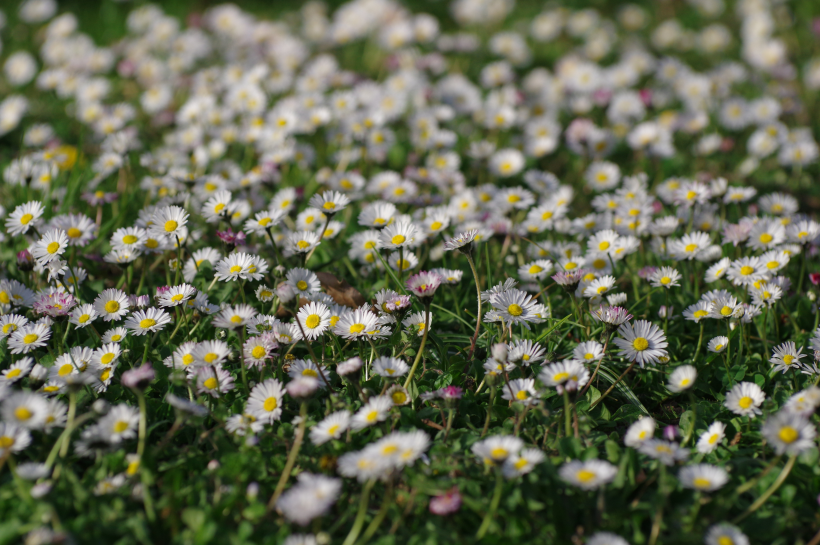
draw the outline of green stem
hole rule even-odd
[[[473,337],[471,339],[471,346],[468,358],[472,361],[481,324],[482,318],[482,310],[481,292],[478,274],[471,254],[467,253],[466,255],[473,274],[477,295],[477,307],[478,305],[476,327]]]
[[[375,483],[375,479],[371,479],[365,484],[361,495],[357,514],[355,519],[354,524],[342,545],[353,545],[356,541],[361,530],[367,513],[367,509],[369,501],[369,494]]]
[[[761,497],[757,500],[742,514],[734,519],[731,523],[736,524],[741,521],[761,507],[768,499],[783,483],[792,469],[796,461],[797,457],[793,453],[773,484],[764,493]]]
[[[589,410],[591,411],[598,404],[609,395],[612,391],[631,370],[635,366],[636,362],[632,362],[628,368],[624,372],[610,387],[602,396],[597,399],[590,405]]]
[[[490,388],[490,395],[485,422],[481,435],[482,439],[485,436],[488,430],[491,419],[492,411],[493,404],[495,395],[495,386],[491,385]]]
[[[571,437],[571,417],[570,402],[568,390],[564,387],[563,396],[564,407],[565,427],[565,437]]]
[[[701,319],[700,324],[700,332],[697,347],[695,353],[693,357],[693,362],[695,362],[698,356],[702,346],[703,336],[705,323],[704,325],[703,319]]]
[[[384,498],[382,500],[382,504],[375,518],[371,521],[362,537],[361,543],[364,544],[373,536],[384,519],[391,504],[392,496],[392,482],[389,482]]]
[[[302,400],[300,410],[300,421],[295,436],[294,442],[289,453],[284,470],[280,478],[276,488],[267,505],[267,512],[272,511],[275,506],[277,501],[283,492],[292,470],[294,466],[303,441],[307,418],[307,402]]]
[[[419,363],[420,363],[427,339],[430,327],[430,307],[429,303],[425,303],[425,328],[421,343],[411,368],[404,384],[404,388],[407,389],[411,382]]]
[[[497,467],[496,472],[496,482],[494,491],[488,512],[484,516],[482,523],[476,535],[476,539],[481,539],[486,533],[497,509],[500,500],[503,487],[503,477],[501,471]]]

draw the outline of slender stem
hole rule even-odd
[[[771,461],[758,475],[746,482],[738,486],[735,490],[735,494],[738,495],[742,494],[756,485],[759,481],[762,478],[766,475],[780,462],[782,455],[780,455],[771,460]]]
[[[356,541],[361,530],[367,513],[367,509],[369,502],[369,498],[370,492],[376,482],[375,479],[368,480],[363,489],[361,495],[357,514],[355,519],[354,524],[342,545],[353,545]]]
[[[307,418],[307,402],[302,400],[300,410],[300,419],[295,436],[294,442],[288,456],[285,467],[276,488],[267,505],[267,512],[272,511],[275,506],[277,501],[283,492],[292,470],[294,466],[303,441]]]
[[[503,477],[500,468],[496,468],[496,480],[495,489],[491,501],[489,510],[485,515],[481,525],[476,535],[476,539],[481,539],[487,531],[499,504],[503,487]]]
[[[693,363],[697,358],[698,356],[702,346],[703,336],[705,323],[704,325],[703,319],[701,319],[700,324],[700,332],[697,347],[695,353],[693,357]]]
[[[404,384],[404,388],[407,389],[411,382],[419,363],[420,363],[427,339],[430,327],[430,304],[428,301],[425,305],[425,325],[424,332],[421,343],[412,366],[409,372],[406,380]]]
[[[728,367],[728,363],[731,359],[731,334],[730,319],[727,319],[726,323],[727,335],[726,357],[727,363],[727,369]]]
[[[147,425],[147,412],[145,398],[143,392],[138,390],[134,390],[138,400],[139,410],[140,411],[138,429],[138,445],[137,452],[138,456],[142,457],[145,448]]]
[[[611,392],[632,369],[635,366],[636,362],[632,362],[628,368],[624,372],[610,387],[603,395],[592,403],[589,410],[591,410],[611,393]]]
[[[493,404],[495,395],[495,386],[490,385],[490,395],[485,422],[481,435],[482,439],[485,436],[488,430],[491,419],[492,411]]]
[[[799,297],[802,293],[802,289],[805,275],[806,263],[806,255],[808,248],[807,246],[803,246],[801,250],[801,265],[799,274],[798,279],[797,294]]]
[[[783,483],[792,469],[798,456],[792,454],[788,461],[775,481],[760,497],[742,514],[734,519],[731,523],[736,524],[741,521],[761,507],[768,499]]]
[[[382,505],[375,518],[371,521],[362,537],[361,543],[364,544],[373,536],[384,519],[390,506],[392,505],[392,494],[393,490],[392,481],[388,483],[387,490],[383,499],[382,500]]]
[[[239,349],[240,353],[241,371],[241,376],[244,388],[248,391],[248,382],[247,377],[245,356],[244,347],[244,339],[245,329],[244,325],[239,327],[240,341],[240,345]]]
[[[471,346],[468,358],[472,361],[478,336],[479,335],[482,318],[482,310],[481,292],[478,274],[471,254],[467,252],[466,256],[472,271],[477,293],[477,303],[476,328],[473,336],[471,339]]]
[[[606,341],[604,344],[602,354],[597,363],[594,371],[587,383],[583,388],[577,395],[576,399],[580,399],[584,395],[591,385],[593,381],[596,377],[600,368],[602,362],[605,356],[610,336],[608,333]]]
[[[569,394],[568,390],[564,387],[563,396],[564,407],[565,427],[565,437],[571,437],[571,415]]]
[[[69,437],[73,430],[76,411],[77,393],[72,388],[69,392],[69,405],[67,417],[66,433]],[[61,458],[65,457],[68,451],[70,441],[66,439],[62,443],[59,453],[60,457]]]

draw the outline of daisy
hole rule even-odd
[[[712,303],[707,301],[699,301],[699,302],[689,306],[684,310],[683,315],[686,319],[698,323],[704,319],[709,317]]]
[[[774,365],[773,372],[781,371],[784,373],[789,369],[795,369],[801,366],[801,359],[806,356],[802,354],[803,346],[798,349],[793,341],[788,341],[774,348],[772,355],[769,361]]]
[[[126,294],[120,290],[116,289],[107,289],[98,295],[93,304],[95,310],[106,322],[119,320],[127,314],[130,307]]]
[[[653,439],[648,439],[638,447],[639,452],[659,461],[665,465],[672,466],[675,462],[685,460],[688,456],[688,449],[683,449],[676,443],[668,441]]]
[[[522,280],[535,281],[540,281],[546,278],[553,270],[552,262],[548,260],[537,260],[524,265],[518,269],[518,273]]]
[[[761,428],[761,432],[767,441],[775,450],[778,455],[786,453],[793,456],[797,455],[814,447],[814,441],[816,434],[816,429],[812,422],[800,415],[783,410],[768,418]]]
[[[433,297],[442,282],[442,277],[433,272],[422,271],[417,274],[409,277],[406,281],[406,287],[410,292],[423,300],[428,300]]]
[[[589,380],[589,373],[585,366],[578,360],[569,359],[563,361],[551,364],[544,368],[539,375],[539,379],[544,385],[555,387],[561,392],[565,389],[571,391],[584,386]]]
[[[293,360],[290,365],[290,368],[287,374],[292,378],[309,378],[318,381],[318,387],[323,388],[327,385],[326,378],[328,375],[328,370],[323,366],[318,365],[310,360]]]
[[[332,439],[339,439],[346,430],[350,427],[351,417],[351,413],[346,410],[342,410],[330,414],[317,424],[310,429],[310,439],[313,444],[318,446]]]
[[[23,316],[15,314],[7,314],[0,317],[0,339],[10,336],[21,327],[25,326],[28,322],[28,319]]]
[[[157,209],[154,213],[148,226],[149,233],[158,239],[164,237],[184,239],[187,232],[185,229],[189,216],[185,210],[178,206],[168,206]]]
[[[431,313],[424,311],[420,312],[417,312],[410,315],[402,321],[402,324],[411,335],[422,336],[428,327],[431,327],[433,318]]]
[[[255,385],[251,391],[250,396],[246,405],[246,412],[255,418],[256,420],[270,424],[281,418],[282,408],[282,401],[284,390],[281,383],[277,380],[272,378]]]
[[[132,331],[134,335],[140,336],[150,332],[157,332],[163,329],[167,324],[171,322],[171,317],[165,310],[156,308],[150,308],[146,311],[140,310],[130,315],[125,321],[124,326],[128,329]]]
[[[546,350],[540,343],[527,340],[517,340],[509,346],[509,361],[520,361],[522,365],[527,366],[540,362],[545,359],[546,354]]]
[[[655,420],[650,417],[642,417],[638,420],[630,425],[624,437],[624,444],[629,447],[633,448],[637,448],[646,441],[653,439],[656,426]]]
[[[238,252],[229,255],[223,258],[216,264],[215,271],[215,278],[224,282],[239,280],[260,280],[268,270],[267,262],[252,255],[246,253]]]
[[[48,405],[45,399],[38,394],[21,392],[12,395],[2,403],[0,410],[0,414],[2,414],[2,420],[8,424],[12,424],[29,429],[39,429],[43,427],[48,414]]]
[[[393,217],[397,211],[396,206],[391,203],[383,202],[375,202],[363,208],[358,217],[358,224],[362,226],[379,229],[385,227],[393,221]]]
[[[779,221],[763,219],[757,222],[752,228],[749,234],[749,238],[747,243],[749,247],[755,250],[761,250],[774,248],[785,241],[786,235],[785,227]]]
[[[407,221],[401,220],[391,224],[381,231],[379,237],[380,247],[390,249],[394,249],[406,247],[414,245],[418,234],[418,229],[414,223]]]
[[[689,389],[693,386],[697,376],[697,372],[695,367],[691,365],[684,365],[675,369],[670,375],[668,381],[668,389],[673,392],[676,393]]]
[[[124,404],[119,404],[112,407],[108,413],[100,419],[97,425],[98,432],[110,443],[115,444],[136,437],[139,420],[139,412],[137,409]]]
[[[402,406],[408,404],[411,400],[409,392],[401,385],[397,383],[392,385],[385,393],[392,401],[395,406]]]
[[[419,261],[415,253],[409,251],[394,252],[389,255],[387,262],[392,269],[398,271],[405,271],[413,269],[417,266]]]
[[[707,464],[696,464],[698,465],[686,466],[680,470],[678,477],[683,487],[705,492],[712,492],[719,489],[727,483],[729,479],[728,474],[725,470],[719,467]]]
[[[42,323],[36,323],[32,324],[27,324],[19,328],[12,333],[8,341],[8,346],[12,354],[28,353],[33,350],[47,345],[51,335],[51,331],[48,326]]]
[[[353,311],[348,312],[341,316],[335,326],[333,326],[333,332],[341,337],[352,340],[365,337],[372,331],[378,330],[378,317],[368,309],[360,308]]]
[[[681,275],[678,271],[671,267],[662,267],[655,270],[648,278],[652,287],[664,287],[669,289],[680,285],[679,282]]]
[[[546,457],[542,451],[534,448],[522,450],[519,454],[508,457],[502,466],[502,473],[506,479],[511,479],[526,474],[532,471],[536,465],[543,462]]]
[[[478,230],[470,230],[458,234],[457,236],[447,239],[444,244],[445,250],[449,251],[452,250],[457,250],[463,253],[470,253],[472,249],[472,243],[476,238],[478,234]]]
[[[196,296],[198,290],[189,284],[183,284],[169,288],[156,298],[160,307],[170,307],[180,305],[185,303],[190,299]]]
[[[2,377],[0,381],[7,384],[12,384],[24,378],[28,375],[35,361],[30,357],[25,357],[12,364],[10,367],[2,371]]]
[[[349,197],[339,192],[330,190],[332,191],[326,191],[320,195],[318,194],[314,194],[309,201],[309,206],[320,210],[326,215],[330,216],[345,209],[350,202]]]
[[[110,241],[112,247],[117,250],[126,250],[139,251],[142,247],[147,239],[147,231],[140,227],[128,227],[117,229],[113,234]]]
[[[511,456],[517,455],[522,449],[524,445],[523,441],[517,437],[510,435],[495,435],[487,438],[473,444],[471,448],[472,452],[487,465],[501,465]]]
[[[40,240],[31,247],[31,253],[40,266],[44,266],[52,261],[58,259],[65,251],[68,245],[68,238],[64,230],[51,229]]]
[[[195,360],[203,365],[218,367],[230,356],[231,350],[224,341],[212,340],[200,342],[191,353]]]
[[[710,527],[706,534],[704,541],[706,545],[749,545],[749,538],[737,528],[727,523],[721,523]]]
[[[227,393],[228,391],[233,390],[235,386],[233,377],[225,370],[210,366],[205,366],[196,370],[196,382],[198,394],[206,394],[215,398],[219,398],[221,394]]]
[[[759,257],[744,257],[733,262],[726,272],[728,278],[735,286],[752,284],[768,278],[770,275],[767,269]]]
[[[232,330],[239,328],[244,328],[258,312],[251,306],[246,304],[244,305],[240,304],[235,306],[226,306],[213,318],[212,325],[217,328]]]
[[[535,383],[534,379],[515,379],[508,382],[502,389],[502,398],[509,401],[510,400],[522,403],[525,405],[532,405],[538,402],[538,393],[535,389]]]
[[[297,231],[287,236],[285,249],[291,254],[297,254],[302,253],[306,254],[319,245],[320,241],[320,236],[311,231]]]
[[[763,414],[759,407],[765,402],[765,394],[757,384],[749,382],[741,382],[733,386],[733,387],[727,394],[724,402],[724,406],[737,415],[753,417],[755,415]]]
[[[583,292],[584,297],[591,298],[601,297],[614,288],[616,280],[614,276],[608,275],[603,277],[592,280],[584,289]]]
[[[70,322],[78,328],[83,328],[92,324],[97,317],[97,313],[92,304],[85,304],[74,308],[70,314]]]
[[[44,211],[44,206],[39,202],[33,200],[22,205],[17,206],[11,214],[7,218],[5,222],[6,229],[10,235],[14,236],[27,233],[29,229],[38,227]]]
[[[783,292],[781,288],[774,284],[767,283],[761,284],[760,288],[754,288],[753,286],[749,286],[752,297],[752,303],[757,306],[766,306],[771,307],[782,298]]]
[[[102,340],[103,343],[117,343],[121,342],[126,338],[127,334],[127,330],[122,327],[117,327],[107,330],[104,335],[103,333]]]
[[[310,302],[299,309],[296,318],[301,325],[304,336],[309,340],[314,340],[320,337],[329,326],[330,322],[330,312],[328,308],[325,304],[316,302]]]
[[[558,472],[561,479],[570,484],[578,487],[584,490],[594,490],[599,488],[612,481],[617,474],[617,467],[608,462],[603,460],[591,459],[592,460],[582,461],[576,460],[565,463],[560,467]]]
[[[393,406],[392,400],[387,396],[376,396],[370,398],[367,403],[352,416],[350,423],[350,428],[356,432],[365,428],[376,424],[387,419],[390,410]]]
[[[507,324],[520,323],[529,330],[529,325],[525,322],[535,321],[538,317],[535,312],[537,303],[532,296],[523,291],[515,289],[511,289],[497,295],[492,298],[491,303],[494,309],[496,309]]]
[[[722,336],[718,336],[711,339],[708,344],[707,347],[708,350],[713,353],[719,353],[723,352],[726,348],[729,342],[728,337]]]
[[[646,320],[639,320],[632,324],[626,323],[621,325],[618,330],[623,339],[618,338],[612,339],[620,350],[619,354],[630,361],[639,363],[642,368],[647,364],[655,364],[662,358],[667,356],[667,344],[666,337],[660,328]]]
[[[726,425],[720,422],[713,422],[700,437],[697,443],[696,448],[699,453],[706,454],[713,452],[725,437],[725,433]]]
[[[715,299],[713,300],[710,309],[710,317],[716,319],[727,319],[733,317],[736,311],[739,306],[735,297],[724,295],[720,295]]]
[[[0,457],[5,458],[9,452],[20,452],[30,445],[31,441],[30,433],[25,427],[17,425],[11,422],[0,422]]]

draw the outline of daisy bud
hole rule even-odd
[[[150,362],[145,362],[140,367],[124,372],[121,380],[123,385],[131,389],[140,390],[144,390],[155,377],[155,373]]]
[[[256,482],[252,482],[247,485],[246,491],[246,496],[249,502],[255,501],[258,495],[259,489],[259,484]]]
[[[303,376],[300,377],[293,380],[286,385],[287,393],[292,397],[299,400],[305,400],[312,396],[320,386],[318,379]]]
[[[809,275],[809,279],[812,283],[814,285],[820,285],[820,273],[810,273]],[[18,256],[18,263],[19,261],[19,254]]]
[[[210,471],[214,471],[220,468],[220,463],[216,460],[211,460],[207,465],[207,469]]]
[[[31,271],[34,267],[35,260],[27,248],[17,254],[17,265],[19,270],[24,272]]]
[[[108,413],[110,408],[110,404],[106,400],[102,399],[97,399],[92,405],[92,410],[99,415],[103,416]]]
[[[663,430],[663,437],[669,441],[673,441],[677,437],[678,433],[678,427],[674,425],[668,425]]]
[[[506,362],[508,357],[508,347],[506,343],[498,343],[492,346],[491,351],[493,359],[500,362]]]
[[[445,516],[459,511],[462,501],[460,494],[457,487],[454,487],[444,494],[431,498],[429,506],[430,512],[437,515]]]
[[[296,297],[297,293],[295,289],[289,284],[282,284],[276,288],[275,291],[280,300],[284,305],[290,302]]]

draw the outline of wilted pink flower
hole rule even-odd
[[[289,382],[286,386],[287,393],[292,397],[298,399],[306,399],[313,395],[313,393],[320,387],[320,381],[315,378],[305,376],[301,376]]]
[[[42,295],[39,300],[34,303],[33,307],[35,312],[39,314],[43,314],[54,317],[67,315],[70,311],[77,303],[76,298],[70,294],[62,292],[55,292]]]
[[[135,389],[142,390],[146,388],[150,382],[154,380],[155,376],[155,372],[150,362],[144,362],[141,366],[124,372],[121,380],[123,385],[131,389]]]
[[[459,511],[462,501],[460,494],[457,487],[454,487],[444,494],[435,497],[430,500],[429,508],[431,513],[442,516],[451,514]]]
[[[424,299],[432,298],[438,288],[441,284],[442,280],[438,274],[430,272],[423,271],[408,278],[406,284],[409,291],[418,297]]]
[[[336,371],[339,376],[344,376],[359,370],[362,366],[363,362],[358,356],[349,359],[337,365]]]
[[[32,255],[27,248],[17,254],[17,265],[19,270],[24,271],[29,271],[33,269],[34,265],[34,259]]]
[[[459,387],[454,386],[450,385],[440,389],[438,393],[442,399],[460,399],[463,394],[463,389]]]
[[[236,232],[235,234],[229,226],[226,231],[217,231],[217,236],[225,243],[232,246],[239,246],[245,244],[246,234],[242,231]]]
[[[551,277],[559,285],[563,287],[566,292],[574,292],[583,277],[588,272],[583,269],[576,269],[578,270],[566,271],[561,271]]]
[[[809,279],[812,283],[814,285],[819,285],[820,283],[820,273],[810,273],[809,275]]]
[[[650,276],[657,271],[657,267],[647,266],[649,267],[644,267],[639,270],[638,272],[638,276],[642,279],[646,279]]]

